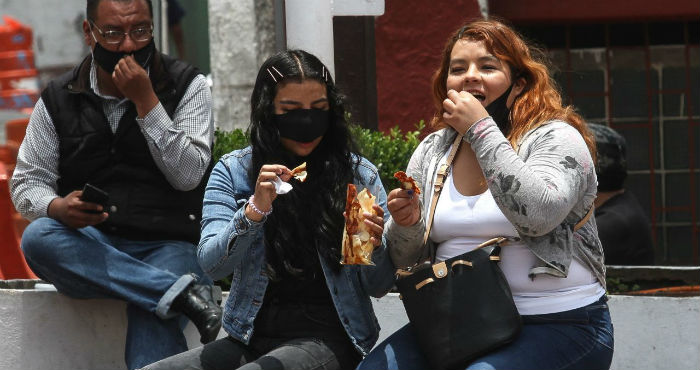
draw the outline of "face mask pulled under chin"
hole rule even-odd
[[[133,55],[136,62],[144,68],[146,68],[155,49],[155,44],[153,39],[151,39],[148,44],[132,53],[117,52],[108,50],[102,46],[99,42],[96,42],[92,52],[93,60],[104,70],[110,74],[113,72],[118,62],[125,56],[131,54]]]
[[[509,88],[498,98],[485,107],[486,110],[498,126],[502,133],[507,137],[510,132],[511,128],[510,117],[510,108],[507,107],[507,100],[510,94],[513,87],[512,83]]]
[[[274,122],[279,131],[281,137],[304,143],[310,142],[319,137],[324,135],[329,125],[331,115],[329,110],[311,109],[295,109],[283,114],[278,114],[274,115]]]

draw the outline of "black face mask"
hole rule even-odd
[[[317,109],[296,109],[283,114],[278,114],[274,115],[274,122],[278,129],[281,137],[304,143],[310,142],[319,137],[325,134],[330,122],[330,111]]]
[[[511,129],[511,125],[509,117],[510,110],[507,106],[507,100],[512,90],[513,84],[498,98],[485,107],[486,110],[493,119],[497,124],[499,128],[506,137],[509,134]]]
[[[102,69],[111,74],[119,61],[126,55],[133,54],[134,58],[138,64],[145,68],[148,64],[155,48],[155,44],[152,38],[149,43],[142,48],[137,50],[132,53],[117,52],[106,49],[97,41],[92,53],[95,61]]]

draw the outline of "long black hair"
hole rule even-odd
[[[318,253],[338,270],[344,221],[343,214],[345,203],[347,184],[352,182],[357,163],[352,154],[358,151],[349,131],[342,95],[338,91],[325,65],[316,56],[301,50],[287,50],[273,55],[263,63],[258,73],[251,99],[251,120],[249,132],[252,149],[252,165],[249,169],[250,184],[253,189],[261,167],[265,164],[283,164],[291,169],[305,161],[307,165],[308,177],[305,183],[293,182],[294,189],[288,193],[277,197],[273,204],[274,210],[265,223],[264,234],[269,273],[271,278],[293,275],[300,278],[311,277],[318,269]],[[300,83],[305,80],[315,80],[325,86],[331,114],[328,128],[319,144],[310,155],[300,159],[282,147],[278,130],[273,122],[275,112],[274,101],[279,85],[291,82]]]

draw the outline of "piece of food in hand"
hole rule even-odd
[[[399,171],[394,174],[394,178],[398,179],[401,184],[401,188],[407,190],[413,190],[416,194],[420,194],[421,192],[416,183],[414,179],[406,174],[406,173],[402,171]]]
[[[370,259],[375,246],[371,243],[371,235],[369,227],[364,222],[365,219],[364,214],[366,212],[376,216],[376,212],[373,208],[377,197],[372,195],[366,187],[358,194],[354,184],[348,184],[347,190],[346,209],[345,207],[346,219],[343,235],[342,254],[340,264],[375,265]]]
[[[294,168],[291,172],[293,177],[297,180],[301,182],[305,181],[307,177],[306,162],[305,162],[300,165]]]

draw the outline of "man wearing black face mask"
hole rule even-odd
[[[158,52],[153,42],[152,4],[150,0],[87,0],[87,18],[83,23],[84,38],[92,52],[75,69],[50,82],[34,108],[11,183],[13,203],[24,217],[33,220],[23,234],[22,247],[29,265],[38,276],[54,284],[58,291],[75,298],[110,297],[126,301],[128,322],[125,357],[128,369],[138,368],[187,349],[180,326],[185,316],[193,321],[205,343],[215,339],[221,324],[221,310],[212,298],[211,287],[196,279],[205,275],[196,261],[195,244],[198,240],[203,194],[210,168],[213,127],[210,92],[204,78],[194,67]],[[98,202],[81,190],[88,183],[107,192],[107,198]]]

